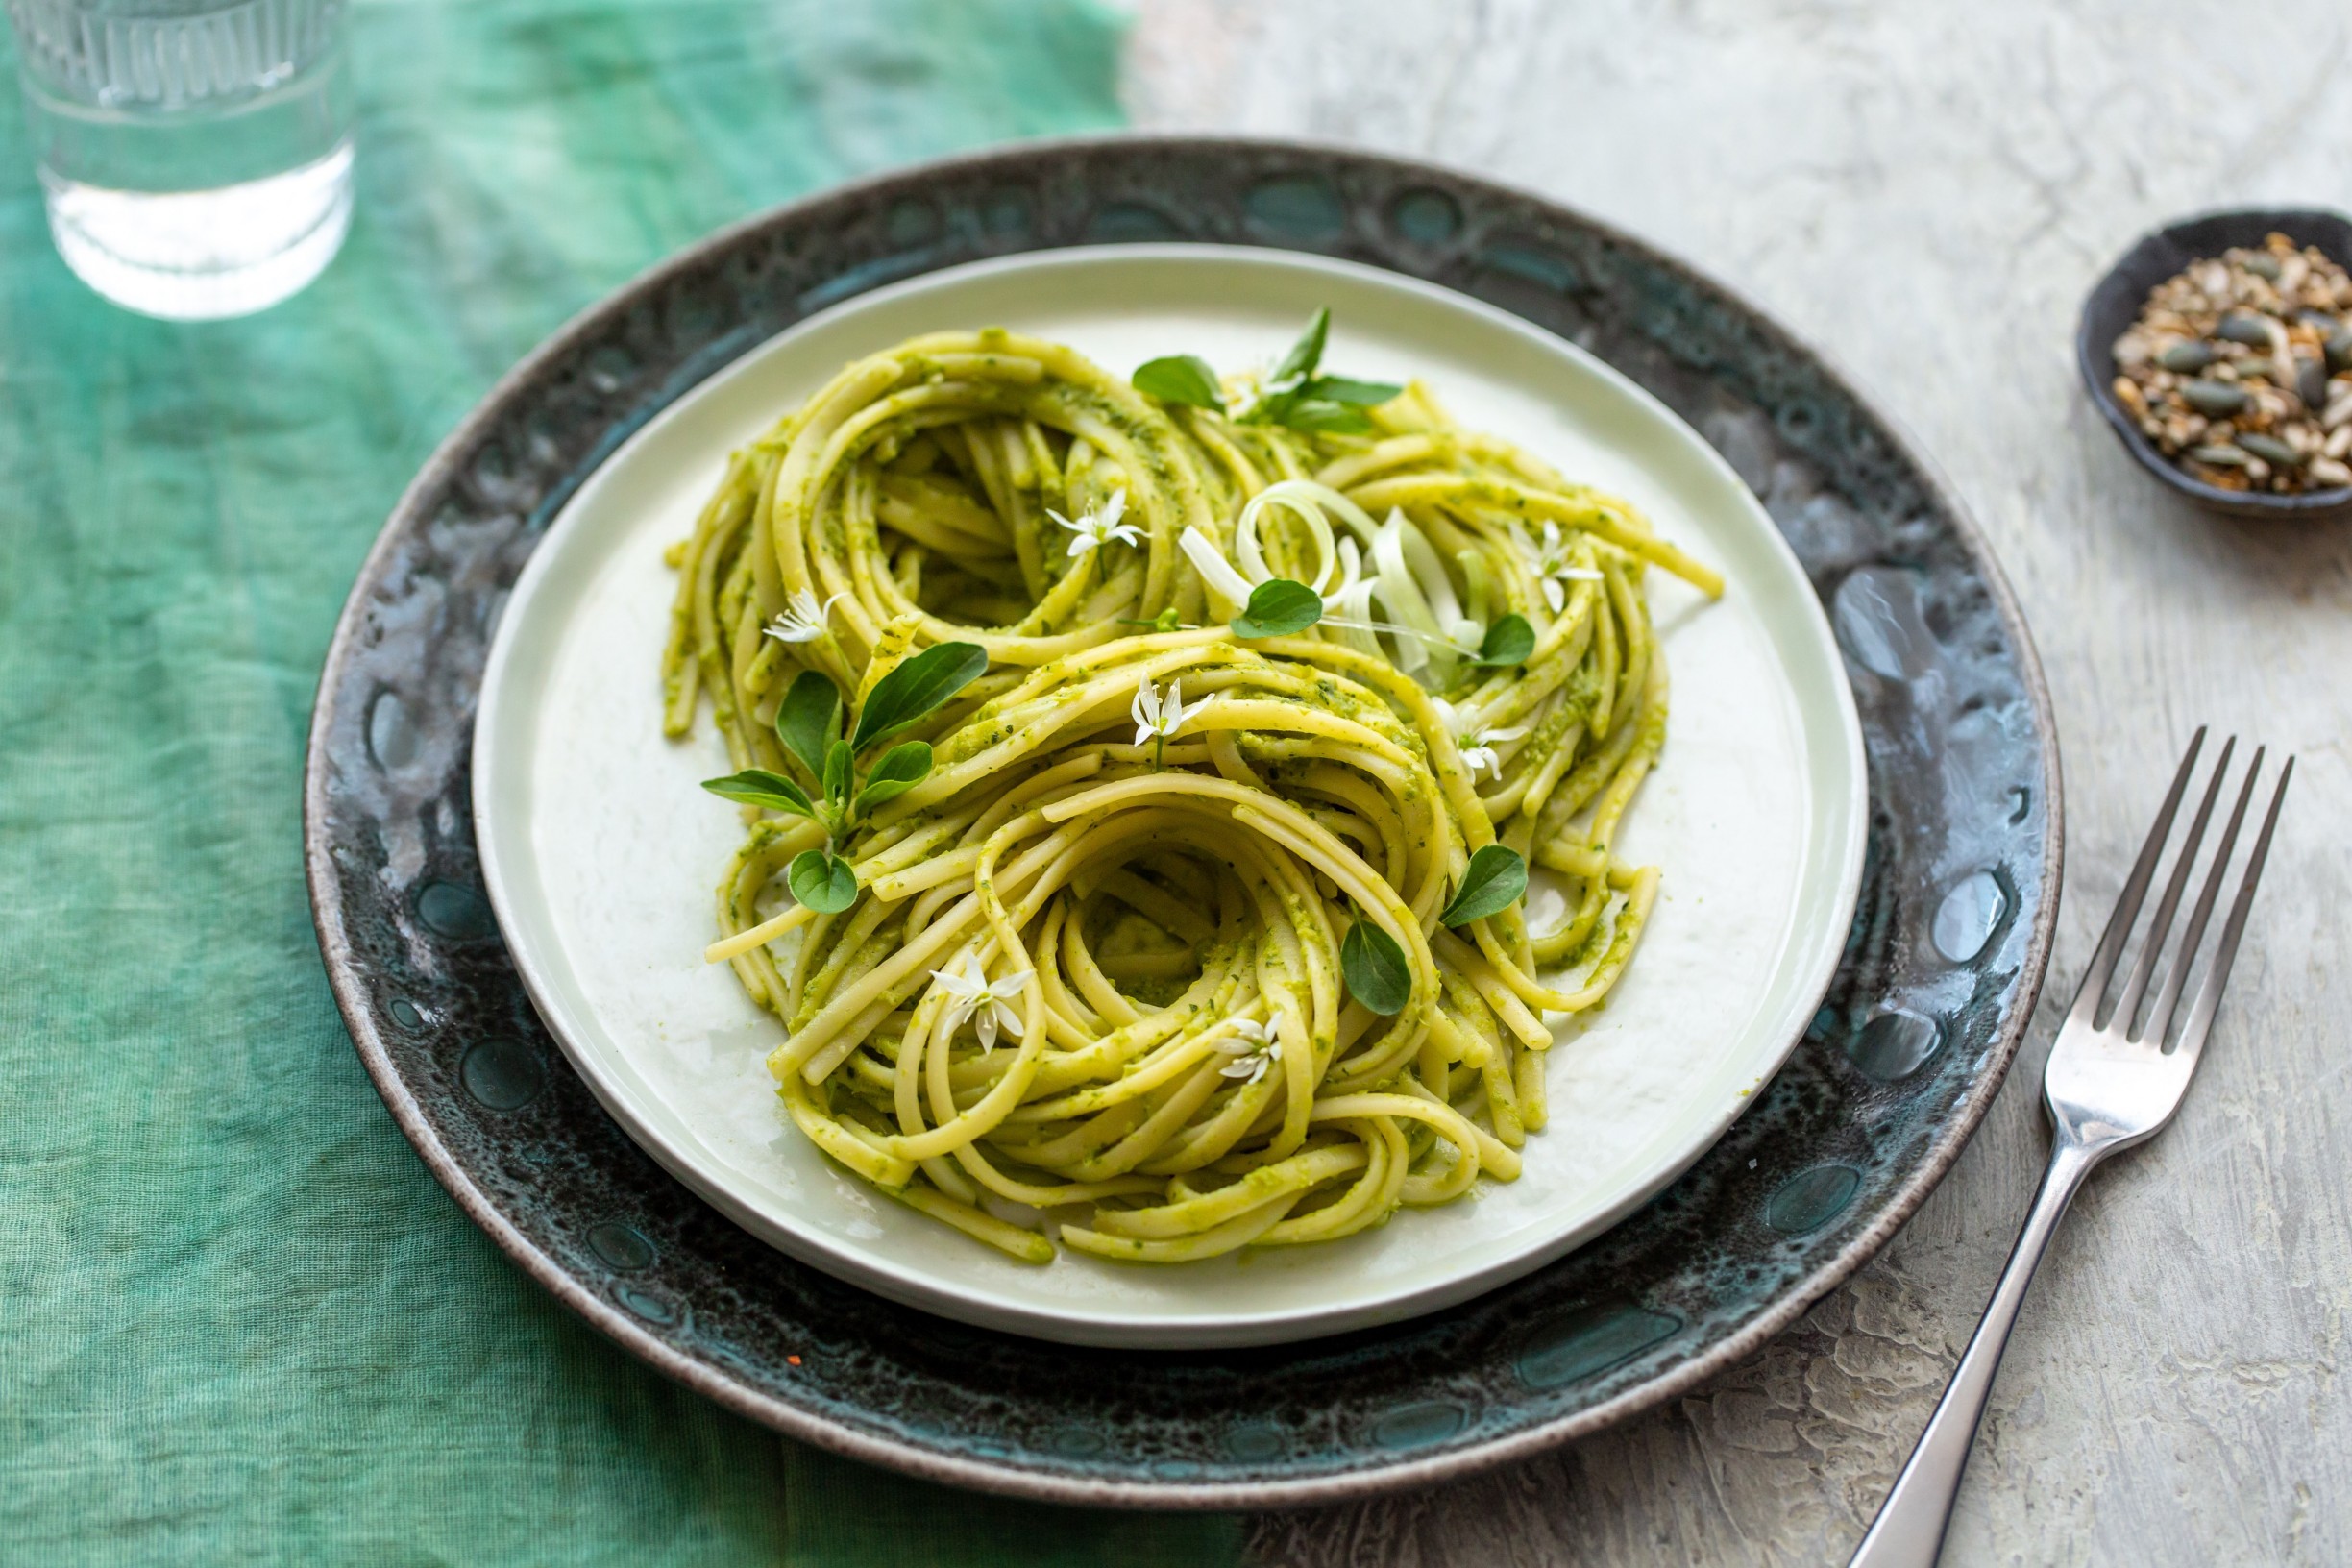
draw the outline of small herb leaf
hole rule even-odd
[[[1294,429],[1312,433],[1361,434],[1371,432],[1375,428],[1371,420],[1358,407],[1320,398],[1303,397],[1285,402],[1271,412],[1270,421]]]
[[[1528,882],[1527,865],[1521,855],[1507,846],[1491,844],[1478,850],[1471,858],[1454,897],[1439,917],[1441,923],[1451,928],[1501,913],[1523,895]]]
[[[1330,314],[1328,307],[1319,309],[1278,367],[1262,383],[1256,400],[1238,417],[1240,423],[1279,425],[1310,433],[1364,434],[1376,429],[1362,410],[1387,402],[1405,390],[1400,384],[1316,374],[1329,333]]]
[[[869,811],[906,792],[929,774],[933,766],[932,749],[926,742],[909,742],[894,747],[883,754],[867,775],[865,783],[856,796],[853,814],[861,818]]]
[[[1341,377],[1319,376],[1301,389],[1306,398],[1362,407],[1378,406],[1399,396],[1404,389],[1401,384],[1370,381]]]
[[[1137,369],[1131,380],[1136,389],[1165,403],[1186,404],[1222,411],[1225,402],[1213,368],[1198,356],[1187,355],[1155,358]]]
[[[847,741],[834,741],[826,753],[822,777],[824,796],[837,811],[847,805],[853,779],[853,754]]]
[[[1285,388],[1304,382],[1314,376],[1326,344],[1330,322],[1329,307],[1318,308],[1306,330],[1273,372],[1267,383],[1270,387]]]
[[[1513,613],[1503,616],[1485,633],[1479,655],[1472,663],[1482,667],[1505,667],[1523,664],[1533,650],[1535,640],[1533,629],[1525,617]]]
[[[730,775],[702,781],[703,788],[723,797],[743,803],[812,818],[816,815],[813,804],[803,790],[792,780],[770,771],[753,769]]]
[[[1229,623],[1236,633],[1246,640],[1292,635],[1315,624],[1323,615],[1323,600],[1313,590],[1289,579],[1274,578],[1254,587],[1242,614]]]
[[[862,753],[872,745],[934,711],[986,671],[989,661],[986,650],[973,643],[946,643],[932,647],[895,666],[878,681],[863,705],[850,745],[854,752]]]
[[[1171,606],[1164,609],[1156,617],[1150,620],[1120,618],[1116,624],[1141,628],[1158,633],[1171,633],[1181,629],[1198,629],[1186,627],[1181,622],[1177,610]]]
[[[787,880],[796,898],[802,904],[824,914],[838,914],[849,908],[856,900],[859,889],[855,873],[846,861],[821,850],[811,849],[796,857],[789,867]]]
[[[1359,919],[1342,941],[1340,956],[1343,978],[1349,992],[1372,1012],[1387,1017],[1401,1012],[1411,994],[1411,977],[1406,954],[1391,936],[1371,921]]]
[[[830,677],[812,669],[800,672],[779,705],[775,721],[776,733],[785,749],[808,769],[812,777],[822,778],[826,748],[834,737],[841,701],[839,689]]]

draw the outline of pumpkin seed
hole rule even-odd
[[[2226,340],[2259,348],[2267,348],[2270,343],[2270,326],[2263,317],[2244,312],[2235,312],[2223,317],[2217,330],[2217,335]]]
[[[2325,365],[2317,359],[2298,359],[2297,365],[2296,392],[2307,409],[2316,410],[2326,403],[2328,379]]]
[[[2279,259],[2266,253],[2257,252],[2246,257],[2242,264],[2246,270],[2272,282],[2280,281],[2283,269]]]
[[[2246,406],[2250,397],[2243,388],[2214,380],[2192,380],[2181,389],[2181,395],[2191,405],[2209,417],[2219,417],[2235,414]]]
[[[2211,466],[2223,467],[2242,467],[2250,460],[2247,453],[2233,445],[2202,445],[2191,449],[2187,453],[2189,457]]]
[[[2271,436],[2258,433],[2246,433],[2239,437],[2237,444],[2243,452],[2277,466],[2291,468],[2301,466],[2304,460],[2303,454],[2284,441]]]
[[[2204,369],[2215,358],[2215,351],[2202,340],[2191,340],[2169,346],[2157,355],[2157,362],[2166,370],[2183,373],[2192,373]]]
[[[2338,332],[2329,339],[2325,348],[2326,362],[2330,371],[2337,372],[2352,370],[2352,329]]]

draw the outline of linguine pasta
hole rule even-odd
[[[1615,831],[1664,740],[1668,684],[1644,595],[1652,566],[1718,595],[1722,584],[1622,502],[1572,483],[1511,444],[1454,427],[1426,388],[1289,379],[1341,413],[1259,418],[1286,386],[1236,377],[1193,403],[1152,397],[1064,347],[994,330],[925,335],[853,364],[732,459],[692,535],[672,553],[680,580],[665,670],[667,732],[687,734],[705,696],[745,785],[747,834],[720,884],[718,958],[786,1029],[769,1061],[793,1121],[834,1160],[906,1203],[1021,1260],[1050,1261],[1053,1241],[1111,1258],[1162,1262],[1340,1237],[1518,1173],[1523,1139],[1543,1126],[1548,1018],[1597,1007],[1632,958],[1659,876],[1612,853]],[[1539,930],[1517,894],[1531,865],[1562,895]],[[891,736],[833,735],[834,696],[854,722],[907,710]]]

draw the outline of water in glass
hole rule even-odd
[[[53,237],[63,259],[99,293],[136,311],[179,320],[240,315],[276,304],[305,286],[333,259],[349,225],[352,196],[352,108],[345,62],[343,0],[5,0],[18,37],[20,77]]]

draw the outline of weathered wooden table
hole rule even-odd
[[[2070,354],[2075,308],[2095,278],[2145,228],[2189,210],[2272,201],[2352,208],[2351,12],[2323,0],[2217,10],[2163,0],[1874,6],[1831,0],[1142,0],[1127,77],[1140,126],[1346,138],[1529,185],[1656,240],[1748,292],[1851,370],[1923,440],[1988,532],[2026,608],[2049,678],[2064,739],[2070,855],[2059,947],[2038,1027],[1990,1118],[1945,1185],[1884,1255],[1753,1361],[1702,1392],[1580,1446],[1442,1491],[1257,1523],[1258,1555],[1285,1564],[1843,1563],[1923,1423],[2004,1260],[2045,1158],[2040,1061],[2181,747],[2200,720],[2301,754],[2281,839],[2204,1067],[2175,1128],[2094,1176],[2026,1304],[1962,1494],[1947,1564],[2352,1562],[2352,1398],[2342,1384],[2352,1284],[2352,527],[2223,522],[2190,509],[2134,468],[2079,392]]]

